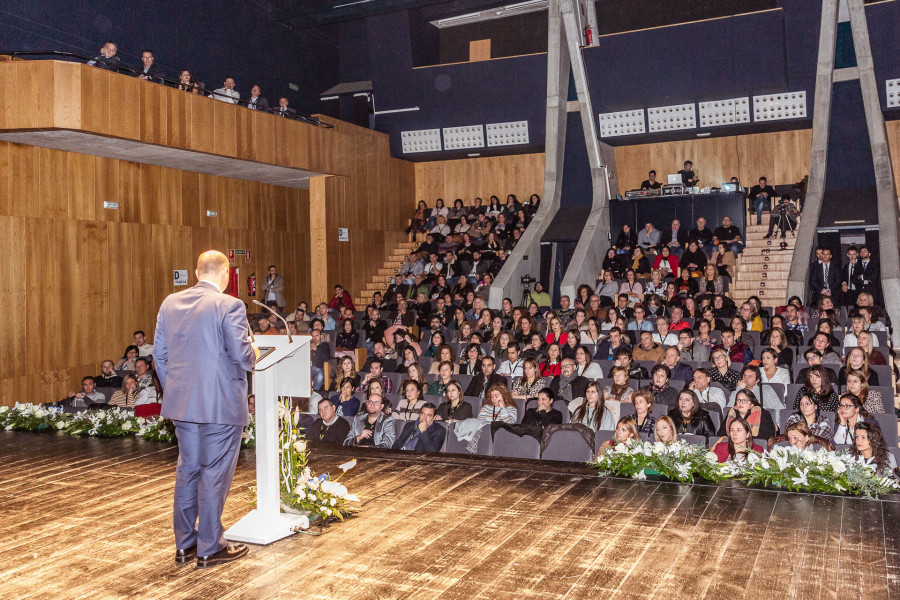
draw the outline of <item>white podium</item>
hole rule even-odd
[[[253,374],[253,388],[256,398],[256,462],[257,506],[225,532],[225,538],[234,541],[265,545],[291,535],[292,529],[309,527],[307,516],[282,513],[280,501],[280,464],[278,448],[278,398],[284,396],[310,397],[311,388],[309,336],[294,335],[291,343],[287,335],[273,336],[257,336],[257,342],[260,352]]]

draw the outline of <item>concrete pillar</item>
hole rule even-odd
[[[898,249],[898,211],[897,196],[892,169],[892,165],[874,69],[863,0],[847,0],[861,89],[874,165],[877,197],[880,247],[879,256],[884,297],[893,301],[884,303],[894,326],[893,343],[896,347],[900,342],[900,292],[900,253]]]
[[[788,278],[787,297],[796,295],[805,300],[807,296],[807,277],[814,247],[824,194],[826,175],[828,141],[831,106],[839,0],[822,0],[822,9],[815,93],[813,112],[813,127],[808,186],[802,216],[803,225],[798,229],[796,243]]]
[[[520,282],[522,276],[529,274],[537,278],[540,266],[540,241],[559,209],[560,201],[560,181],[563,170],[567,111],[567,97],[570,66],[569,54],[566,48],[560,10],[560,0],[550,0],[548,11],[548,40],[547,103],[545,130],[545,176],[540,208],[491,286],[487,305],[493,309],[500,309],[504,296],[516,300],[521,297],[522,289]]]

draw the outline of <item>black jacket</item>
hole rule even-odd
[[[446,435],[446,430],[443,425],[435,421],[423,432],[418,432],[414,448],[415,451],[431,452],[439,452],[443,446]],[[397,436],[393,448],[400,451],[404,446],[416,432],[419,420],[407,422]]]
[[[584,397],[586,388],[591,381],[580,375],[574,378],[571,382],[572,394],[572,399]],[[555,397],[559,397],[560,387],[560,376],[555,376],[551,381],[549,387],[553,392]]]
[[[689,232],[685,227],[680,227],[676,235],[678,245],[683,248],[689,242]],[[663,231],[660,241],[660,246],[665,246],[673,241],[673,233],[671,229],[667,229]]]
[[[825,278],[823,265],[818,261],[814,261],[809,268],[808,285],[811,298],[818,299],[825,287]],[[839,304],[839,298],[841,291],[840,281],[841,277],[841,271],[840,266],[833,261],[829,263],[828,276],[828,287],[832,296],[835,300],[835,304]]]
[[[680,434],[689,434],[707,436],[707,437],[715,435],[715,428],[709,413],[704,409],[699,409],[689,420],[685,420],[682,416],[679,407],[675,406],[668,414],[675,424],[676,432]]]
[[[345,418],[337,417],[335,421],[331,426],[326,426],[322,418],[317,418],[308,431],[307,439],[314,442],[319,442],[338,445],[342,445],[347,436],[350,431],[350,424]]]
[[[485,385],[485,379],[483,375],[481,376],[473,377],[469,385],[464,392],[464,396],[473,397],[480,397],[491,385],[498,384],[506,385],[506,379],[504,376],[493,373],[488,378],[487,385]]]

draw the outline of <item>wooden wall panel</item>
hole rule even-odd
[[[497,195],[503,203],[508,194],[515,194],[520,201],[525,201],[533,192],[542,196],[544,175],[544,153],[415,163],[415,201],[423,200],[433,207],[437,198],[443,198],[447,205],[451,205],[456,198],[461,198],[466,205],[471,205],[476,197],[482,197],[486,205],[491,195]]]
[[[97,373],[101,360],[120,356],[136,328],[152,333],[159,304],[173,290],[172,270],[189,269],[191,285],[195,282],[193,272],[198,253],[213,248],[226,252],[231,248],[251,250],[251,262],[239,261],[242,298],[248,303],[246,277],[254,271],[260,278],[269,264],[276,263],[286,280],[286,297],[291,304],[310,297],[309,192],[8,143],[0,143],[0,250],[5,258],[0,283],[0,301],[12,308],[0,340],[0,404],[58,399],[79,386],[82,375]],[[221,211],[218,218],[205,218],[205,202]],[[118,210],[102,209],[104,199],[120,203]],[[258,217],[250,230],[248,217],[251,205]]]
[[[766,176],[770,184],[787,184],[801,181],[808,173],[811,144],[811,130],[795,130],[780,132],[688,140],[629,146],[615,146],[616,166],[622,192],[638,188],[650,169],[655,169],[659,180],[665,182],[666,174],[675,173],[682,168],[684,160],[691,160],[702,184],[716,186],[736,175],[745,186],[755,185],[760,176]]]

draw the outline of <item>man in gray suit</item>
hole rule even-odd
[[[176,563],[184,564],[196,557],[197,567],[208,567],[238,559],[248,552],[247,546],[225,542],[221,515],[231,484],[239,453],[242,430],[248,424],[247,373],[255,365],[255,351],[248,338],[248,326],[245,305],[238,299],[223,293],[229,279],[229,264],[226,255],[216,251],[208,251],[199,256],[196,272],[198,283],[190,289],[170,295],[164,300],[159,311],[155,335],[154,360],[159,379],[165,391],[161,415],[175,422],[179,450],[174,497],[174,529],[176,541]]]
[[[268,306],[272,307],[276,307],[279,313],[283,313],[286,302],[283,294],[285,285],[284,278],[277,274],[277,267],[271,264],[268,269],[268,274],[265,280],[264,288],[265,294],[265,299],[264,303]]]

